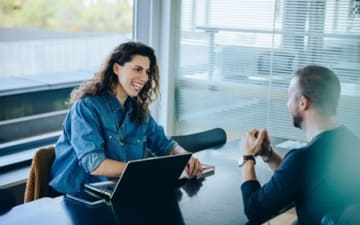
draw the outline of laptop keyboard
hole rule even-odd
[[[110,184],[105,184],[102,186],[100,188],[110,193],[114,190],[116,183],[108,183]]]

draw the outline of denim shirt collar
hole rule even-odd
[[[109,91],[108,93],[103,96],[105,100],[110,106],[113,112],[120,111],[120,110],[124,111],[128,114],[130,114],[131,113],[133,109],[134,99],[130,97],[129,96],[125,102],[124,107],[124,108],[122,107],[120,103],[116,97],[113,93]]]

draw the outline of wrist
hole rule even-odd
[[[186,150],[179,145],[175,146],[170,152],[170,155],[184,154],[189,153],[190,153],[190,152]]]
[[[264,162],[270,162],[271,158],[272,160],[273,153],[273,149],[270,145],[266,148],[268,148],[267,151],[266,150],[264,154],[262,154],[262,158]]]
[[[245,165],[246,163],[250,163],[251,161],[251,164],[255,165],[256,163],[255,157],[252,155],[243,155],[242,158],[242,163],[238,165],[241,167]]]

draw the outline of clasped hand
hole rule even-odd
[[[259,130],[255,129],[253,129],[242,136],[240,143],[240,148],[243,155],[249,155],[256,156],[260,155],[260,156],[264,155],[266,150],[267,150],[270,145],[270,140],[268,135],[266,129]]]

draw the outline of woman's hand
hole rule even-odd
[[[197,158],[193,157],[191,157],[187,164],[185,168],[185,170],[189,177],[196,177],[201,175],[202,171],[202,167],[200,162]]]
[[[185,168],[185,171],[189,177],[194,178],[192,177],[200,176],[202,173],[202,167],[200,162],[197,158],[193,157],[191,157],[188,162]],[[179,154],[190,153],[181,147],[182,146],[177,145],[170,151],[170,154]]]

